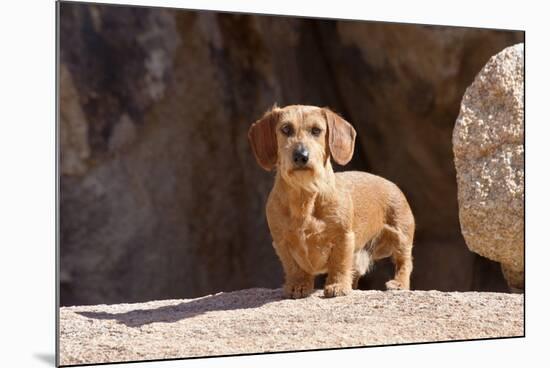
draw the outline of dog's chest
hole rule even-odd
[[[289,219],[291,223],[288,228],[287,239],[290,246],[290,252],[295,260],[301,268],[311,274],[327,273],[327,263],[332,245],[327,230],[329,224],[325,221],[319,218],[312,216],[308,216],[304,218],[299,218]]]

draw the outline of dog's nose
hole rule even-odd
[[[302,145],[300,145],[294,150],[293,155],[293,161],[295,165],[299,167],[303,167],[308,161],[309,157],[309,153],[307,149]]]

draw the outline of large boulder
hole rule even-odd
[[[453,147],[457,174],[458,190],[459,214],[462,231],[469,249],[485,257],[501,263],[502,270],[510,287],[523,290],[524,278],[524,47],[522,43],[507,48],[491,58],[465,93],[453,134]]]

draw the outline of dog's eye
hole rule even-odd
[[[311,130],[311,134],[314,136],[319,136],[321,132],[321,129],[317,127],[313,127]]]
[[[281,132],[286,136],[291,136],[293,133],[294,132],[292,126],[287,124],[288,125],[284,125],[281,129]]]

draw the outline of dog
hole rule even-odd
[[[309,296],[313,292],[315,275],[328,274],[324,288],[325,297],[345,296],[357,287],[359,278],[367,272],[375,260],[391,257],[395,267],[395,276],[385,284],[388,290],[409,290],[412,267],[412,253],[415,224],[413,215],[405,196],[395,184],[381,177],[364,172],[352,171],[334,173],[330,158],[340,165],[346,165],[353,156],[356,132],[352,125],[328,108],[302,105],[291,105],[283,108],[274,106],[249,128],[248,139],[258,164],[267,171],[276,170],[274,185],[268,197],[266,208],[268,226],[272,236],[274,249],[282,264],[285,276],[283,291],[286,298],[301,298]]]

